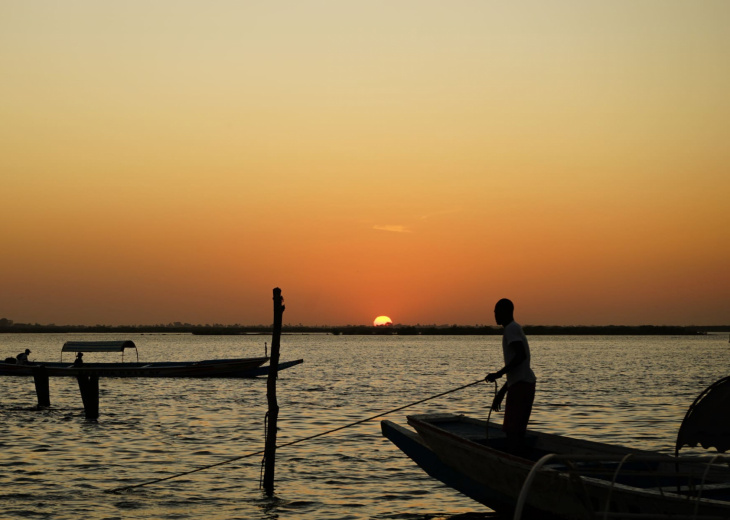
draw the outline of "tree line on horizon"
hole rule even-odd
[[[187,333],[205,335],[270,334],[272,325],[255,325],[193,324],[177,322],[165,324],[147,325],[68,325],[15,323],[3,317],[0,321],[0,333]],[[300,324],[294,325],[289,324],[282,327],[282,332],[292,334],[379,335],[492,335],[501,334],[501,327],[480,325],[405,325],[399,324],[383,326],[363,325],[329,326],[309,326]],[[572,326],[524,325],[525,334],[538,335],[692,335],[730,331],[730,325],[706,326],[661,326],[654,325],[626,326],[622,325],[592,326],[579,325]]]

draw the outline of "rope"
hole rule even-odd
[[[490,405],[487,419],[486,424],[486,440],[489,440],[489,424],[492,412],[492,406]],[[494,384],[494,394],[493,399],[496,398],[498,392],[497,388],[499,387],[495,379]]]
[[[299,439],[277,446],[276,449],[290,446],[343,430],[398,411],[429,401],[483,382],[483,378],[471,383],[420,400],[358,421],[323,432]],[[249,457],[264,454],[265,450],[254,451],[246,454],[184,472],[130,486],[125,486],[108,490],[104,492],[111,493],[117,493],[154,484],[188,475],[234,462]]]
[[[554,452],[546,455],[541,458],[533,465],[524,482],[520,491],[514,512],[513,520],[519,520],[521,517],[523,508],[526,501],[529,490],[536,475],[543,465],[544,465],[557,455]]]

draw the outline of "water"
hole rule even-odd
[[[380,434],[379,419],[277,451],[276,496],[268,499],[259,489],[260,455],[122,493],[107,493],[112,489],[174,475],[263,449],[266,380],[101,379],[99,422],[86,421],[75,379],[51,378],[51,409],[34,411],[37,402],[32,378],[0,377],[0,518],[105,519],[409,519],[489,518],[488,509],[431,479]],[[531,427],[545,431],[672,453],[679,424],[692,401],[709,385],[727,374],[729,347],[726,335],[674,337],[530,337],[538,388]],[[279,374],[279,444],[326,431],[467,384],[502,366],[500,337],[434,337],[286,335],[282,338],[282,360],[304,358],[304,363]],[[67,340],[132,339],[138,345],[141,361],[182,360],[263,355],[266,336],[246,336],[30,334],[0,336],[0,357],[32,349],[31,360],[59,360],[61,345]],[[480,384],[385,417],[405,425],[405,414],[449,411],[485,417],[493,386]]]

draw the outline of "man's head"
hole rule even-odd
[[[514,305],[509,299],[503,298],[497,302],[494,311],[496,323],[499,325],[506,326],[514,320],[513,316],[514,310]]]

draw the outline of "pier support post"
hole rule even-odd
[[[269,361],[269,369],[267,383],[267,398],[268,404],[267,421],[267,431],[265,443],[263,488],[268,496],[272,496],[274,491],[274,482],[276,447],[277,425],[279,410],[276,393],[276,382],[278,375],[278,367],[280,355],[280,339],[284,307],[280,289],[276,287],[273,291],[274,309],[274,321],[272,335],[271,355]]]
[[[78,375],[77,379],[84,407],[86,419],[97,420],[99,416],[99,379],[97,375]]]
[[[33,369],[33,374],[38,403],[38,408],[46,407],[50,407],[49,377],[45,365],[39,365]]]

